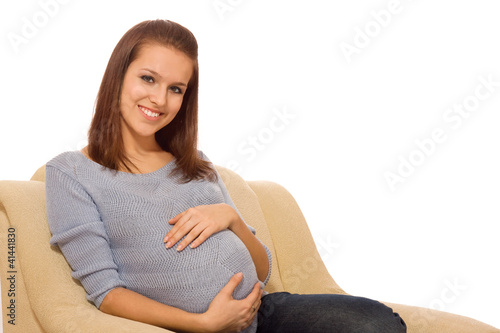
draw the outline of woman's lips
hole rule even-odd
[[[150,109],[140,105],[138,107],[145,117],[150,120],[158,120],[160,115],[162,114],[162,113],[154,111]]]

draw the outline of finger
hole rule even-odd
[[[184,214],[185,216],[185,211],[178,214],[172,218],[167,222],[170,224],[175,224]]]
[[[168,232],[164,238],[163,242],[166,243],[175,233],[179,228],[180,227],[179,223],[178,223],[181,217],[185,215],[185,212],[183,212],[178,214],[167,222],[170,224],[175,226]]]
[[[213,233],[212,229],[209,227],[207,227],[202,230],[202,231],[194,241],[192,242],[191,243],[190,247],[193,248],[195,248],[202,244],[205,240],[209,238]]]
[[[165,237],[164,242],[166,242],[167,248],[170,248],[185,236],[200,222],[198,217],[193,209],[194,208],[190,208],[184,212],[176,222],[173,228],[169,231]]]
[[[247,309],[247,315],[243,324],[242,329],[244,329],[251,325],[258,313],[259,308],[261,304],[261,299],[262,291],[260,285],[260,283],[256,283],[250,294],[243,301],[245,302],[252,301],[252,297],[256,294],[257,298],[255,302],[249,304],[251,304]]]
[[[251,325],[255,318],[258,312],[258,308],[254,309],[252,306],[252,309],[248,319],[245,323],[243,329],[245,329]]]
[[[259,281],[254,286],[251,292],[246,298],[246,300],[247,300],[253,304],[260,300],[262,293],[262,292]]]
[[[256,302],[253,304],[253,308],[254,310],[258,310],[260,308],[261,302],[261,298],[258,298]]]
[[[261,304],[261,300],[259,299],[252,307],[252,311],[256,313],[257,313],[259,309]]]
[[[193,243],[194,239],[198,243],[198,239],[203,233],[206,228],[204,225],[200,224],[196,224],[189,232],[186,236],[180,243],[178,247],[176,249],[177,251],[181,251],[186,247],[191,244],[191,248],[194,248]]]
[[[252,308],[252,312],[251,312],[249,320],[249,324],[251,324],[255,318],[258,313],[258,308]]]
[[[185,214],[177,221],[175,225],[167,234],[164,240],[164,243],[166,240],[166,247],[169,248],[171,247],[190,232],[199,222],[194,217],[189,214]]]
[[[171,247],[179,241],[182,237],[183,236],[178,233],[181,226],[177,224],[177,225],[168,232],[163,240],[166,245],[167,249]]]
[[[243,275],[241,272],[232,276],[230,280],[228,282],[220,291],[230,295],[231,295],[231,299],[234,291],[241,281],[242,281]]]
[[[261,306],[261,302],[260,297],[257,302],[252,305],[251,310],[251,317],[250,321],[251,323],[257,314],[258,314],[260,306]]]

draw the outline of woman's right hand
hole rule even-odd
[[[236,273],[221,290],[211,302],[208,309],[203,315],[206,321],[206,327],[212,332],[239,332],[248,327],[253,321],[258,312],[261,302],[262,291],[259,283],[256,283],[251,293],[245,299],[239,300],[235,300],[232,295],[237,285],[241,282],[243,277],[242,273]]]

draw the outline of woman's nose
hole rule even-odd
[[[165,106],[167,102],[167,93],[166,89],[157,89],[150,94],[150,101],[154,104],[158,106]]]

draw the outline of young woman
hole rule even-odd
[[[156,20],[141,23],[129,30],[120,40],[112,54],[102,81],[89,134],[89,145],[81,151],[63,153],[49,162],[46,169],[47,214],[52,235],[51,243],[59,246],[73,270],[73,277],[81,281],[91,302],[103,312],[182,332],[406,332],[406,326],[401,318],[385,305],[368,299],[342,295],[293,295],[286,293],[262,294],[271,273],[270,251],[255,236],[255,230],[244,223],[218,174],[205,155],[197,150],[198,77],[197,42],[189,30],[171,21]]]

